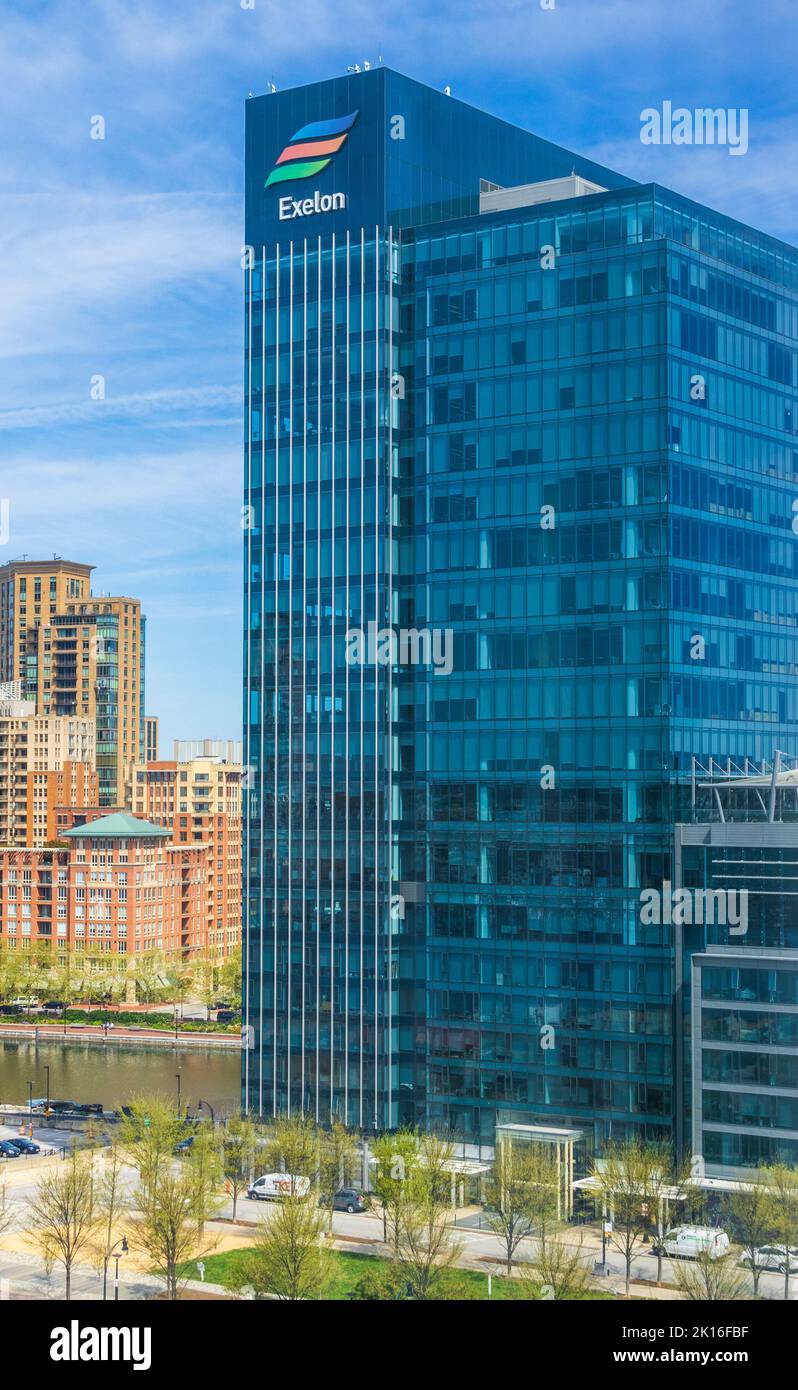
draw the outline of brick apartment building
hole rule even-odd
[[[129,955],[156,949],[170,955],[181,954],[189,958],[205,948],[209,861],[206,845],[174,845],[169,830],[117,811],[63,832],[64,848],[0,848],[0,940],[11,949],[49,943],[55,952],[60,948]]]

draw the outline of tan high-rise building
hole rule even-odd
[[[39,798],[35,806],[32,778],[53,773],[67,765],[77,765],[86,770],[86,776],[93,772],[95,756],[95,724],[93,719],[80,716],[37,716],[33,701],[7,701],[0,704],[0,844],[22,846],[46,843],[48,836],[46,806],[43,813]],[[96,782],[83,778],[83,785],[96,786]]]
[[[159,720],[157,716],[145,715],[145,743],[144,762],[149,762],[158,760],[159,754]]]
[[[241,942],[241,899],[242,789],[244,768],[212,757],[200,757],[184,763],[164,760],[133,766],[127,790],[127,809],[136,817],[169,828],[175,846],[206,846],[208,851],[206,948],[222,958]]]
[[[96,720],[96,751],[100,804],[109,807],[124,803],[126,774],[131,765],[144,757],[144,714],[143,710],[145,625],[139,600],[125,596],[93,595],[90,588],[93,566],[56,559],[49,561],[13,561],[0,567],[0,681],[21,681],[23,697],[35,701],[37,715],[81,716]]]
[[[37,847],[50,844],[58,838],[60,830],[75,822],[62,813],[98,807],[99,779],[94,765],[84,762],[66,761],[58,769],[42,771],[38,770],[28,773],[27,814],[27,845]]]

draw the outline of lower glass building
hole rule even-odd
[[[258,1113],[300,1109],[372,1131],[409,1122],[442,1130],[467,1144],[492,1144],[497,1122],[575,1126],[593,1147],[634,1132],[670,1140],[676,1124],[676,942],[671,921],[648,921],[640,896],[668,882],[693,757],[763,758],[794,741],[796,551],[792,523],[798,464],[796,251],[657,185],[643,185],[390,71],[383,68],[250,100],[247,107],[245,626],[245,759],[251,768],[246,848],[244,1103]]]

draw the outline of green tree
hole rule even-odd
[[[487,1208],[485,1216],[488,1225],[503,1246],[506,1275],[511,1276],[515,1254],[522,1240],[534,1230],[545,1232],[550,1222],[556,1218],[557,1208],[558,1178],[556,1164],[547,1147],[536,1144],[501,1142],[498,1147],[495,1161],[486,1185]]]
[[[756,1253],[761,1246],[768,1244],[775,1238],[772,1196],[764,1174],[752,1173],[731,1196],[726,1205],[731,1224],[739,1240],[751,1271],[754,1298],[758,1296],[762,1270],[756,1259]]]
[[[65,1299],[70,1301],[72,1269],[80,1254],[90,1248],[96,1232],[97,1216],[94,1200],[92,1154],[80,1151],[73,1145],[69,1157],[60,1165],[43,1176],[28,1204],[29,1221],[28,1232],[31,1240],[42,1253],[48,1272],[56,1263],[63,1266],[65,1277]]]
[[[419,1143],[419,1158],[402,1184],[398,1210],[398,1238],[395,1255],[396,1264],[406,1282],[409,1297],[421,1301],[431,1301],[445,1296],[445,1272],[456,1264],[462,1253],[462,1243],[453,1235],[450,1225],[450,1188],[449,1169],[452,1159],[452,1145],[425,1134]]]
[[[610,1242],[623,1254],[625,1269],[625,1293],[629,1296],[632,1263],[637,1247],[642,1244],[650,1229],[652,1197],[662,1181],[663,1154],[659,1148],[635,1138],[624,1142],[609,1144],[604,1157],[593,1164],[591,1175],[595,1184],[595,1191],[603,1206],[611,1214],[613,1228]]]
[[[232,1220],[237,1221],[237,1206],[240,1195],[246,1188],[252,1176],[258,1152],[259,1128],[249,1117],[232,1116],[228,1121],[222,1134],[222,1166],[227,1190],[232,1200]]]
[[[242,998],[242,948],[238,945],[226,956],[221,964],[219,972],[219,979],[220,993],[224,999],[237,1006]]]
[[[259,1299],[268,1296],[285,1301],[306,1301],[322,1297],[331,1279],[333,1258],[324,1241],[325,1220],[318,1208],[318,1192],[314,1189],[306,1196],[289,1196],[280,1202],[271,1218],[261,1224],[257,1241],[236,1266],[233,1275],[233,1286],[237,1288],[251,1287]]]
[[[341,1121],[333,1120],[329,1128],[319,1130],[317,1140],[317,1167],[319,1191],[327,1206],[330,1232],[333,1226],[333,1203],[336,1192],[346,1184],[351,1170],[357,1158],[357,1147],[353,1134]]]
[[[769,1192],[769,1202],[771,1217],[771,1226],[775,1240],[785,1247],[784,1276],[784,1299],[789,1301],[791,1276],[789,1251],[798,1247],[798,1171],[784,1164],[778,1164],[763,1169],[763,1178]]]
[[[420,1161],[418,1136],[412,1129],[402,1128],[394,1133],[380,1136],[371,1143],[371,1151],[375,1160],[374,1183],[375,1193],[382,1207],[384,1242],[388,1243],[390,1229],[390,1239],[395,1253],[398,1245],[400,1218],[405,1183]]]
[[[216,1242],[206,1242],[203,1249],[199,1244],[199,1234],[208,1215],[212,1201],[212,1192],[202,1185],[200,1176],[190,1157],[184,1162],[160,1166],[148,1183],[137,1188],[133,1197],[133,1206],[138,1218],[134,1237],[165,1281],[168,1298],[173,1300],[178,1297],[182,1269],[190,1258],[200,1258],[212,1249]]]
[[[275,1170],[283,1170],[293,1178],[300,1177],[315,1178],[317,1164],[317,1142],[315,1125],[309,1116],[297,1114],[277,1117],[268,1128],[264,1153],[267,1164]]]
[[[176,1145],[185,1135],[185,1124],[178,1116],[174,1105],[157,1094],[136,1096],[128,1104],[129,1114],[122,1117],[118,1130],[118,1140],[120,1148],[139,1175],[139,1200],[149,1187],[154,1188],[160,1176],[171,1168]]]

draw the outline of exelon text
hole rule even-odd
[[[338,192],[331,194],[321,195],[317,189],[312,197],[297,201],[288,196],[279,198],[279,220],[287,220],[298,217],[338,210],[346,207],[346,195]]]

